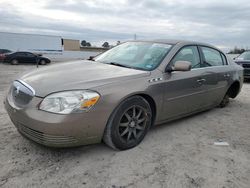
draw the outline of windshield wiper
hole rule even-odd
[[[113,65],[127,68],[130,68],[135,69],[132,67],[127,65],[121,64],[114,62],[109,62],[111,63],[107,63]]]

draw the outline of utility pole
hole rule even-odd
[[[137,38],[137,35],[135,33],[134,35],[134,40],[138,39]]]

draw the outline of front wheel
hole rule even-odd
[[[12,59],[10,63],[13,65],[18,65],[19,63],[17,59],[13,59],[13,61]]]
[[[45,60],[41,60],[40,63],[40,65],[46,65],[47,64]]]
[[[151,125],[152,121],[152,111],[148,102],[143,98],[139,96],[135,96],[127,99],[120,104],[111,116],[107,125],[104,135],[103,139],[106,144],[111,147],[115,149],[124,150],[132,148],[138,145],[142,141]]]

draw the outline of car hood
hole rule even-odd
[[[236,63],[250,63],[250,60],[245,60],[237,59],[233,61]]]
[[[150,75],[150,72],[146,71],[131,69],[112,65],[95,62],[91,61],[85,61],[77,61],[66,63],[59,63],[55,65],[51,65],[47,67],[39,68],[23,75],[20,79],[29,85],[35,90],[36,96],[43,97],[51,93],[61,91],[67,90],[82,89],[90,89],[112,83],[116,82],[120,82],[126,80],[138,78]]]

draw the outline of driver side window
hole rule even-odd
[[[172,65],[176,64],[175,63],[175,62],[180,61],[189,61],[191,64],[191,69],[199,68],[201,67],[201,63],[198,50],[197,46],[185,46],[187,47],[183,47],[175,56],[172,60]]]

